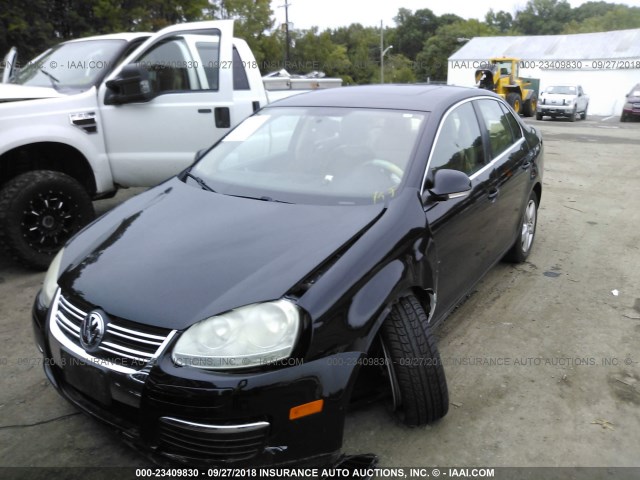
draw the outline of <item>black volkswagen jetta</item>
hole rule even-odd
[[[74,237],[53,261],[33,309],[34,330],[49,380],[65,398],[83,410],[119,429],[134,444],[163,456],[195,464],[272,465],[300,462],[319,464],[335,460],[340,451],[345,413],[359,376],[372,364],[386,380],[394,406],[407,425],[420,425],[442,418],[449,408],[443,368],[430,330],[460,302],[482,275],[503,257],[522,262],[531,251],[542,187],[542,140],[500,97],[483,90],[444,86],[368,86],[319,91],[282,100],[247,119],[181,174],[115,208]]]

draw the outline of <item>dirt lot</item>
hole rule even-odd
[[[536,243],[529,262],[519,267],[500,263],[477,287],[475,293],[448,320],[438,333],[450,389],[451,411],[440,423],[423,428],[409,429],[397,424],[382,405],[375,405],[349,414],[343,450],[348,453],[377,453],[382,466],[640,466],[640,227],[640,123],[619,124],[617,120],[595,118],[580,122],[554,121],[530,122],[543,131],[546,147],[546,167]],[[29,309],[44,276],[21,268],[0,255],[0,466],[143,466],[149,464],[97,422],[77,412],[47,384],[32,337]],[[126,192],[115,199],[96,204],[101,213],[132,193]]]

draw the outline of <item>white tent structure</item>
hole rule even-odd
[[[540,79],[540,88],[543,89],[550,85],[581,84],[590,98],[589,115],[620,115],[627,94],[635,84],[640,83],[640,29],[607,32],[566,35],[530,36],[474,37],[448,59],[448,84],[470,86],[475,86],[475,70],[490,58],[497,57],[513,57],[521,60],[520,76]]]

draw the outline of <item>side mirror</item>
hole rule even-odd
[[[118,75],[114,78],[106,82],[107,90],[105,97],[105,104],[110,105],[116,105],[140,102],[148,102],[153,98],[153,94],[149,80],[149,75],[147,70],[138,64],[129,64],[124,66]]]
[[[197,151],[194,156],[194,160],[193,161],[194,163],[200,160],[210,149],[210,147],[206,147]]]
[[[444,169],[435,171],[432,184],[428,191],[434,200],[440,201],[444,201],[468,196],[471,190],[471,179],[464,173],[458,170]]]

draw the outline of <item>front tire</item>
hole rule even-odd
[[[11,257],[32,269],[45,270],[55,255],[68,239],[93,219],[95,215],[91,199],[83,187],[74,179],[63,173],[45,170],[25,172],[7,182],[0,191],[0,242]]]
[[[519,234],[511,249],[507,254],[505,259],[514,263],[522,263],[526,261],[531,251],[534,241],[537,224],[537,212],[539,201],[536,191],[532,191],[529,198],[520,223]]]
[[[537,103],[537,98],[535,94],[536,93],[532,94],[530,98],[525,101],[523,107],[523,113],[525,117],[532,117],[535,113],[536,115]]]
[[[518,93],[512,92],[507,95],[506,98],[507,103],[512,107],[517,114],[521,113],[522,106],[522,102],[521,97]]]
[[[430,333],[427,321],[427,316],[417,298],[411,295],[398,300],[382,327],[381,334],[383,348],[387,357],[389,374],[394,396],[394,405],[406,425],[417,426],[433,422],[443,417],[448,412],[449,402],[448,392],[444,370],[434,337]]]
[[[536,113],[536,120],[542,121],[543,117],[542,113]]]

